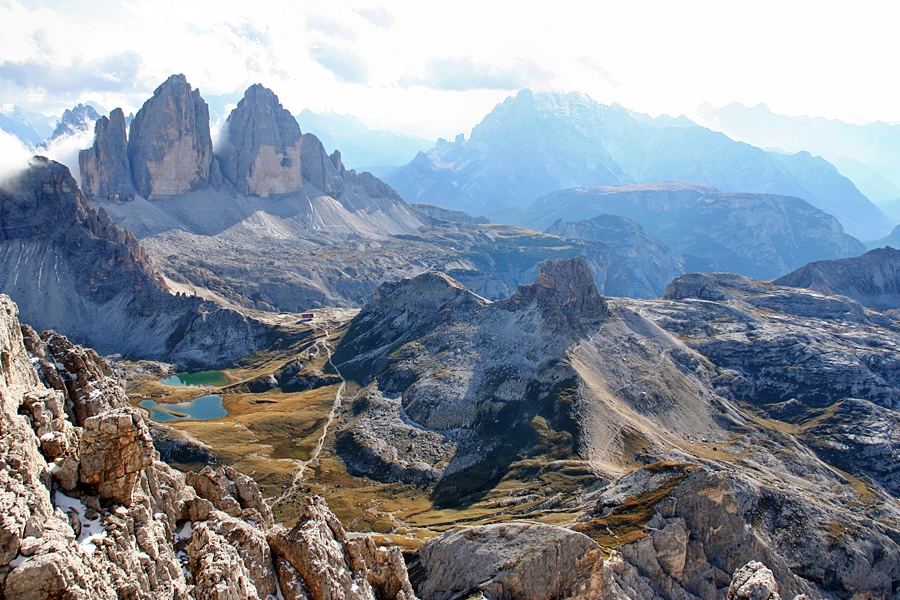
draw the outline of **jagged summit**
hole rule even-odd
[[[293,192],[301,188],[303,184],[301,157],[302,135],[297,121],[282,106],[273,92],[260,84],[254,84],[247,89],[243,98],[229,116],[226,122],[228,140],[219,155],[223,175],[243,194],[263,196]]]
[[[541,264],[539,274],[534,283],[518,287],[514,294],[501,304],[510,307],[523,307],[535,302],[548,318],[575,329],[581,329],[584,322],[593,322],[609,314],[605,300],[599,295],[593,276],[584,258],[577,257],[572,259],[547,261]]]
[[[154,91],[153,97],[148,100],[137,113],[130,127],[128,153],[135,188],[144,197],[150,199],[180,195],[192,191],[204,189],[208,186],[213,155],[209,124],[209,110],[198,89],[192,89],[183,74],[171,76]]]
[[[125,115],[121,108],[115,108],[108,117],[104,116],[98,119],[94,127],[95,137],[94,146],[79,152],[79,167],[82,179],[82,189],[85,195],[90,198],[102,197],[118,202],[127,201],[133,199],[135,191],[132,181],[131,166],[127,153],[128,147]]]

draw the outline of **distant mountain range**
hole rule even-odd
[[[343,160],[347,167],[362,171],[367,171],[379,176],[412,160],[419,152],[427,150],[434,145],[435,141],[394,131],[371,129],[352,115],[339,115],[333,112],[316,113],[305,109],[295,117],[302,130],[316,135],[328,150],[340,149]]]
[[[675,180],[707,183],[725,192],[754,192],[798,197],[838,218],[850,234],[869,239],[887,234],[894,223],[829,162],[803,151],[789,156],[780,152],[768,152],[692,123],[688,119],[654,118],[632,112],[618,105],[604,106],[581,94],[534,93],[525,89],[497,106],[472,132],[470,138],[440,143],[405,166],[387,174],[384,179],[408,201],[428,202],[500,219],[502,209],[527,205],[541,196],[561,189]]]
[[[900,200],[900,124],[874,123],[866,125],[858,125],[823,118],[793,117],[775,114],[764,104],[749,108],[737,102],[722,108],[716,108],[708,104],[700,105],[698,121],[701,125],[723,133],[734,139],[765,148],[777,148],[787,152],[807,151],[820,155],[831,162],[865,194],[876,203]]]

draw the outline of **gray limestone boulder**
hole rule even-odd
[[[553,526],[533,523],[508,523],[458,529],[425,543],[417,552],[422,574],[416,590],[423,600],[447,600],[466,597],[479,591],[487,597],[499,600],[526,598],[533,600],[572,599],[591,599],[600,597],[604,569],[600,546],[585,535]]]

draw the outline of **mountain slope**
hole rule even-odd
[[[718,109],[707,104],[699,106],[699,123],[711,129],[722,132],[732,138],[762,147],[776,147],[788,152],[808,151],[820,155],[835,165],[875,202],[900,199],[900,126],[879,122],[863,125],[858,125],[823,118],[793,117],[775,114],[764,104],[749,108],[737,103]]]
[[[0,289],[19,303],[22,319],[42,329],[54,328],[79,341],[90,342],[102,352],[169,360],[185,366],[205,366],[230,362],[264,346],[271,332],[269,326],[197,299],[171,295],[133,234],[113,223],[102,209],[98,213],[91,209],[65,166],[36,156],[29,169],[0,188],[0,230],[3,234],[0,249]]]
[[[508,207],[523,206],[543,195],[559,189],[676,180],[710,184],[724,191],[768,193],[801,197],[822,210],[837,217],[851,234],[867,237],[876,232],[886,233],[892,227],[888,218],[835,169],[825,167],[822,161],[804,153],[786,158],[731,139],[706,128],[661,120],[635,114],[618,105],[604,106],[581,94],[534,94],[527,89],[499,105],[472,130],[471,138],[442,143],[384,177],[408,201],[430,202],[476,214],[491,214]]]
[[[825,294],[848,296],[856,300],[865,306],[879,310],[900,309],[900,251],[890,247],[884,247],[879,249],[874,249],[856,258],[812,262],[773,281],[775,285],[806,288]]]
[[[761,194],[723,193],[709,186],[680,182],[565,190],[547,195],[526,208],[509,215],[526,225],[543,228],[557,220],[580,221],[602,214],[618,215],[638,222],[669,247],[683,254],[704,257],[718,269],[760,278],[768,278],[780,276],[812,260],[860,255],[866,249],[859,241],[844,233],[838,221],[798,198]]]

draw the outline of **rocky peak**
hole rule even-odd
[[[63,137],[68,136],[85,131],[89,131],[91,126],[100,116],[92,106],[80,103],[71,109],[65,110],[59,122],[51,135],[43,145],[45,147],[56,140]]]
[[[82,181],[82,190],[88,198],[102,198],[117,201],[131,200],[134,196],[134,188],[132,184],[131,169],[127,154],[126,121],[122,108],[115,108],[108,117],[104,116],[98,119],[95,126],[95,139],[92,147],[79,152],[79,165]]]
[[[262,196],[292,192],[302,188],[301,142],[302,136],[298,123],[287,110],[283,108],[275,94],[269,89],[259,84],[255,84],[246,90],[244,97],[228,117],[226,125],[230,141],[225,147],[220,156],[223,173],[243,194]]]
[[[579,330],[583,321],[601,319],[609,314],[606,302],[599,293],[587,263],[581,256],[569,259],[546,261],[540,265],[540,272],[534,283],[517,287],[516,292],[503,303],[510,307],[524,307],[535,303],[550,320]]]
[[[141,195],[149,199],[163,198],[203,189],[208,186],[212,159],[212,145],[209,127],[209,110],[198,89],[192,90],[184,75],[172,75],[156,89],[153,95],[139,110],[131,124],[128,148],[128,153],[135,187]]]

